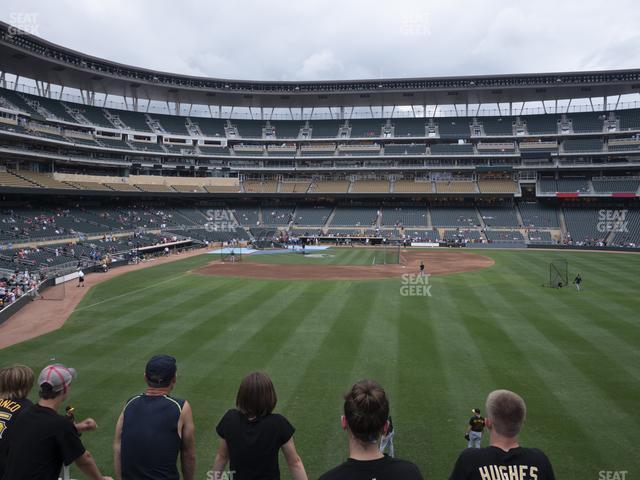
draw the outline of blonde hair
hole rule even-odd
[[[505,437],[512,438],[516,437],[519,433],[523,425],[526,415],[526,406],[524,400],[517,394],[508,390],[495,390],[488,395],[486,402],[486,410],[488,418],[491,420],[493,429],[499,434]]]
[[[34,373],[32,369],[24,365],[17,364],[0,369],[0,398],[15,400],[26,398],[34,385]]]

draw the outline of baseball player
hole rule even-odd
[[[424,276],[425,274],[425,266],[423,261],[421,261],[419,267],[419,272],[420,276]]]
[[[472,410],[473,415],[469,421],[469,425],[465,433],[465,438],[468,442],[467,448],[481,448],[481,443],[482,433],[485,427],[485,419],[481,416],[479,407]]]
[[[578,273],[573,282],[575,284],[576,288],[577,291],[581,291],[581,287],[582,279],[580,274]]]
[[[84,289],[84,279],[85,275],[84,273],[80,268],[78,271],[78,283],[77,287],[83,287]]]

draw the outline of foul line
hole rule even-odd
[[[93,304],[81,307],[74,309],[73,313],[94,307],[107,302],[134,294],[148,289],[153,288],[159,285],[170,282],[187,275],[190,272],[186,272],[181,274],[164,280],[151,285],[134,290],[102,300]]]

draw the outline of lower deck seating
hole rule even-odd
[[[294,206],[288,207],[278,207],[262,206],[263,220],[264,225],[288,225],[292,219],[293,211]]]
[[[427,207],[384,207],[382,211],[382,225],[389,227],[393,226],[402,227],[408,227],[427,226],[428,222]]]
[[[546,231],[532,230],[528,232],[528,237],[529,243],[536,244],[549,245],[554,243],[550,232]]]
[[[497,226],[504,227],[519,226],[519,224],[514,207],[490,207],[480,206],[479,209],[481,215],[487,227]]]
[[[613,233],[612,244],[617,246],[632,247],[640,247],[640,210],[636,209],[620,212],[621,215],[624,215],[624,219],[619,223],[619,227],[615,233]]]
[[[521,214],[523,225],[526,227],[549,228],[558,228],[559,224],[556,207],[538,202],[523,202],[517,205]]]
[[[569,234],[570,241],[574,244],[580,245],[584,244],[591,245],[595,245],[603,242],[608,234],[608,231],[599,228],[600,221],[598,213],[598,209],[594,208],[572,207],[565,207],[563,209],[566,226]]]
[[[295,211],[294,218],[294,225],[317,226],[321,226],[325,225],[333,210],[333,207],[317,206],[313,207],[305,206],[298,206]]]
[[[467,229],[458,229],[454,230],[445,230],[443,236],[443,241],[451,241],[464,243],[475,242],[479,242],[482,240],[482,236],[479,230]]]
[[[486,230],[485,235],[488,241],[494,243],[524,243],[525,240],[521,232],[517,230]]]
[[[239,224],[249,227],[254,227],[259,224],[259,217],[260,209],[257,205],[255,206],[230,206],[229,210],[233,213],[233,215]]]
[[[434,229],[428,230],[403,229],[402,233],[405,239],[411,239],[412,241],[433,242],[437,242],[440,240],[438,231]]]
[[[367,207],[337,207],[333,218],[331,222],[331,226],[363,226],[367,227],[376,223],[379,211],[377,208]]]
[[[433,206],[429,209],[431,210],[432,222],[435,227],[462,227],[479,226],[480,222],[475,208],[471,207],[455,207]]]

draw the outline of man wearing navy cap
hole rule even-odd
[[[128,400],[117,422],[114,444],[114,461],[117,478],[124,480],[180,480],[180,475],[177,468],[177,458],[180,453],[182,477],[185,480],[193,480],[195,473],[195,431],[191,407],[187,401],[169,396],[175,385],[177,368],[175,358],[168,355],[156,355],[149,360],[145,369],[145,378],[147,385],[145,393],[133,397]]]

